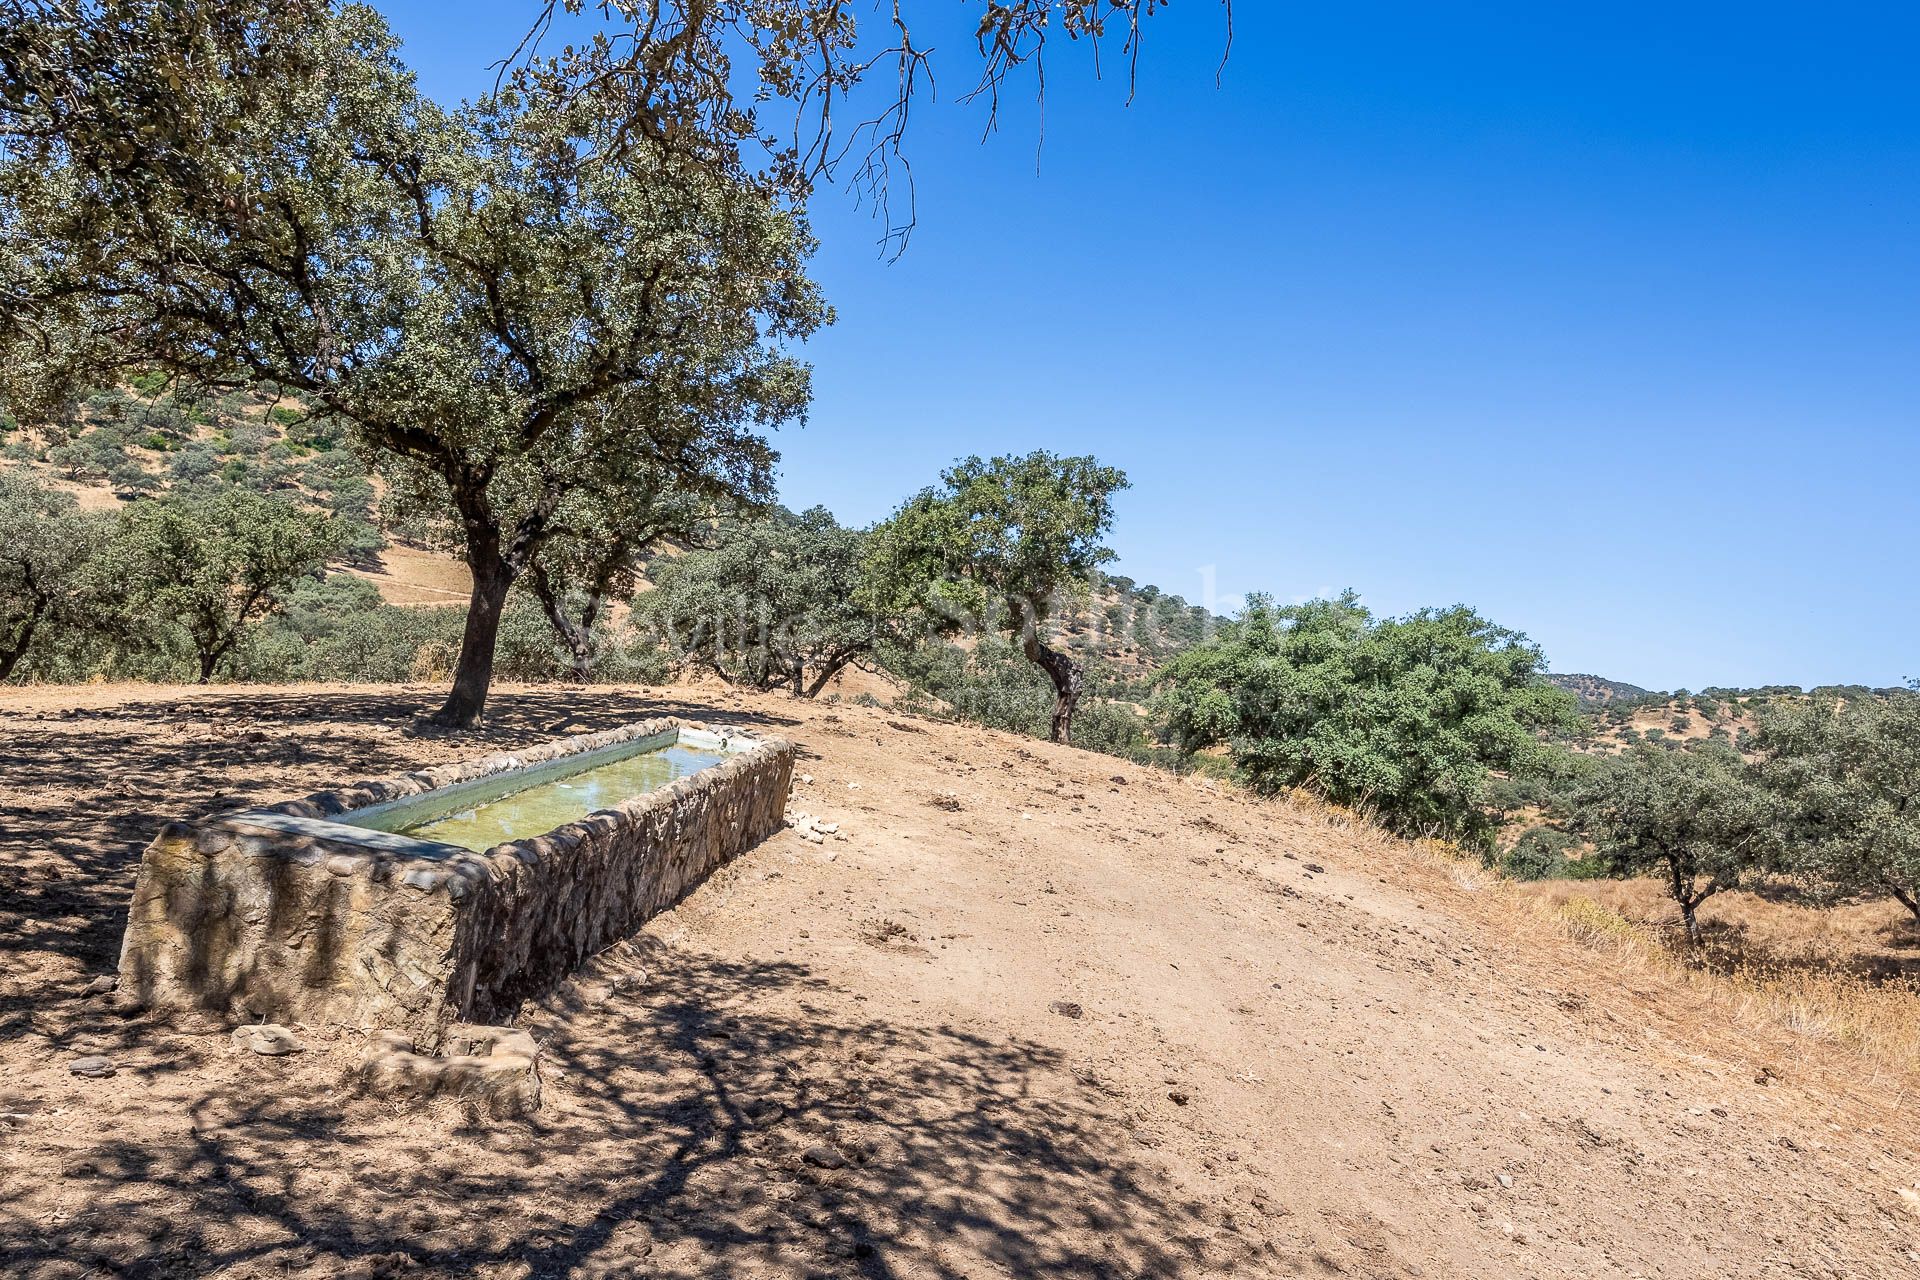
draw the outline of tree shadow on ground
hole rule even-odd
[[[1770,938],[1744,921],[1706,920],[1702,922],[1702,942],[1698,948],[1688,948],[1681,925],[1672,924],[1659,936],[1670,949],[1700,966],[1724,974],[1742,973],[1754,977],[1782,977],[1795,974],[1822,976],[1844,975],[1875,983],[1909,981],[1920,977],[1920,955],[1908,953],[1899,940],[1900,924],[1884,925],[1874,931],[1888,950],[1876,951],[1864,937],[1846,941],[1836,938],[1792,939]]]
[[[1246,1224],[1175,1194],[1134,1136],[1119,1101],[1091,1073],[1038,1044],[864,1018],[858,1003],[801,965],[776,959],[742,963],[668,947],[645,936],[603,957],[573,988],[595,992],[569,1010],[552,1001],[523,1019],[544,1042],[548,1106],[527,1121],[488,1122],[452,1103],[416,1111],[326,1088],[328,1064],[315,1058],[283,1084],[247,1077],[229,1091],[190,1091],[183,1076],[153,1101],[190,1117],[177,1136],[135,1141],[107,1136],[68,1163],[68,1197],[84,1189],[85,1209],[55,1222],[47,1212],[53,1188],[0,1203],[0,1275],[67,1280],[110,1266],[125,1275],[460,1276],[966,1276],[1157,1277],[1275,1273],[1277,1260]]]
[[[111,969],[139,854],[166,821],[270,803],[372,776],[665,715],[776,732],[794,721],[703,704],[688,698],[592,686],[518,690],[496,694],[485,726],[463,734],[424,730],[414,722],[429,695],[341,690],[288,694],[220,690],[105,708],[0,717],[0,951],[49,951],[67,956],[95,973]]]
[[[357,690],[351,687],[297,692],[220,688],[96,708],[11,712],[0,704],[0,1046],[30,1026],[59,1045],[85,1037],[103,1048],[139,1033],[100,1002],[75,999],[88,979],[113,972],[141,851],[167,821],[263,805],[365,778],[662,716],[778,732],[795,721],[709,705],[675,691],[558,686],[498,691],[485,724],[471,733],[425,730],[416,719],[437,697],[435,690]]]

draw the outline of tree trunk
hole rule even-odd
[[[817,667],[814,678],[805,690],[804,696],[809,699],[815,698],[832,679],[852,661],[852,655],[827,660]]]
[[[592,671],[591,626],[600,606],[598,596],[591,593],[581,622],[577,622],[567,614],[563,596],[554,587],[544,569],[537,562],[530,571],[533,589],[555,631],[569,651],[571,664],[569,676],[575,683],[590,682]]]
[[[497,532],[469,531],[468,561],[474,581],[452,688],[444,706],[430,718],[433,724],[453,728],[471,728],[481,720],[489,690],[499,627],[514,574],[501,551]]]
[[[198,684],[205,686],[210,683],[211,676],[222,654],[217,650],[206,650],[199,653],[199,669]]]
[[[24,621],[9,647],[0,651],[0,682],[7,680],[28,649],[40,622],[47,609],[43,598]]]
[[[1079,662],[1042,644],[1029,628],[1023,636],[1023,649],[1026,657],[1037,665],[1047,674],[1055,689],[1056,700],[1051,719],[1049,738],[1053,742],[1070,743],[1071,724],[1084,683],[1084,668]]]
[[[1684,871],[1679,857],[1669,852],[1662,855],[1666,865],[1669,895],[1679,908],[1689,947],[1697,947],[1702,939],[1697,916],[1697,907],[1709,894],[1695,892],[1693,877]]]
[[[1884,881],[1891,895],[1918,920],[1920,920],[1920,895],[1889,877]],[[0,669],[0,679],[4,679],[6,674],[4,669]]]
[[[1689,947],[1697,948],[1703,939],[1697,916],[1698,900],[1691,898],[1683,898],[1678,902]]]

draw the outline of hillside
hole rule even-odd
[[[349,554],[333,568],[370,580],[387,603],[405,606],[464,605],[470,588],[469,571],[457,550],[443,543],[453,530],[435,528],[418,513],[393,511],[386,484],[352,453],[341,425],[308,417],[299,402],[268,387],[240,390],[215,398],[177,394],[157,375],[145,375],[125,385],[102,390],[75,404],[67,421],[22,425],[0,412],[0,468],[21,469],[74,496],[85,510],[110,510],[143,495],[163,493],[186,486],[227,484],[295,494],[363,527]],[[1103,573],[1081,599],[1063,602],[1053,621],[1053,638],[1108,666],[1122,680],[1149,674],[1165,659],[1196,641],[1208,626],[1205,611],[1155,587]]]
[[[706,687],[696,690],[502,689],[481,736],[412,737],[408,719],[434,689],[72,689],[0,691],[0,1027],[0,1275],[364,1276],[1373,1277],[1875,1277],[1911,1274],[1919,1145],[1903,1081],[1816,1036],[1712,1005],[1699,988],[1579,946],[1520,894],[1476,871],[1332,814],[999,733]],[[277,1060],[235,1053],[218,1026],[124,1017],[82,989],[112,967],[135,858],[161,818],[291,796],[320,785],[660,713],[770,727],[801,744],[805,777],[792,806],[839,822],[846,838],[817,847],[787,831],[754,850],[521,1020],[544,1043],[546,1108],[528,1122],[483,1122],[449,1104],[417,1110],[361,1099],[340,1084],[362,1041],[343,1030],[303,1028],[309,1051]],[[110,1054],[119,1074],[87,1081],[65,1069],[80,1053]]]
[[[1652,691],[1628,683],[1606,679],[1597,675],[1573,673],[1569,674],[1547,674],[1548,683],[1574,694],[1584,710],[1624,701],[1635,701],[1650,696]]]

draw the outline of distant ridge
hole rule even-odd
[[[1639,686],[1590,674],[1574,673],[1570,674],[1549,674],[1545,677],[1549,683],[1574,694],[1584,709],[1619,702],[1633,701],[1653,696],[1655,692]]]

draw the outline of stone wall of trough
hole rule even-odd
[[[783,740],[762,740],[721,763],[541,836],[475,853],[421,855],[407,842],[320,828],[297,832],[270,829],[240,815],[167,825],[143,856],[122,950],[120,987],[151,1007],[207,1009],[236,1017],[402,1030],[430,1049],[454,1023],[503,1021],[524,1000],[558,981],[588,957],[678,901],[714,870],[781,827],[795,753]],[[683,727],[677,720],[659,720],[323,792],[255,813],[330,821],[349,811]]]

